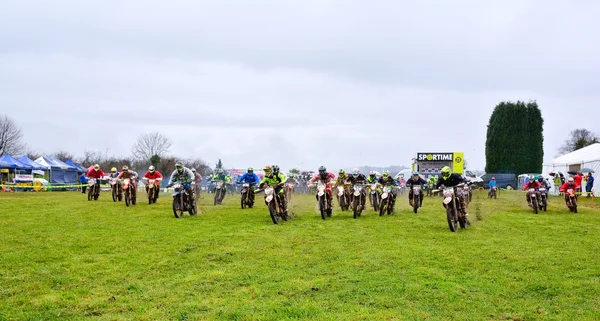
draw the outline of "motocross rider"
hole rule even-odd
[[[121,173],[116,177],[119,179],[129,179],[131,185],[132,195],[130,196],[134,197],[136,196],[137,184],[138,173],[134,171],[129,169],[127,165],[123,165]]]
[[[246,183],[249,184],[249,197],[251,202],[254,203],[255,195],[254,196],[255,187],[260,181],[259,177],[253,172],[253,168],[249,167],[247,171],[247,173],[245,173],[238,178],[237,181],[238,184],[242,183]]]
[[[413,206],[413,191],[412,187],[415,185],[421,185],[421,189],[423,190],[423,185],[427,185],[425,184],[429,183],[419,176],[419,172],[418,171],[414,171],[411,179],[409,179],[406,183],[409,189],[409,202],[410,206]],[[421,192],[419,196],[420,198],[420,203],[422,204],[424,194]]]
[[[451,173],[449,166],[444,166],[441,170],[441,178],[438,179],[436,185],[436,189],[439,189],[442,185],[447,188],[452,188],[464,182],[462,175],[455,173]],[[465,217],[468,216],[467,207],[463,195],[456,195],[460,209],[464,213]]]
[[[396,198],[396,193],[397,193],[394,187],[398,186],[398,184],[389,173],[390,172],[386,170],[382,172],[382,176],[379,178],[378,182],[382,187],[387,186],[391,187],[392,201],[395,202]]]
[[[309,185],[313,184],[318,181],[326,185],[326,197],[328,204],[328,208],[332,208],[332,193],[331,183],[335,182],[335,176],[332,172],[328,172],[324,166],[320,166],[318,170],[318,174],[317,174],[308,182],[308,186]],[[318,195],[314,195],[318,199]]]
[[[202,176],[197,172],[195,168],[191,168],[192,172],[194,175],[194,184],[195,190],[200,191],[200,185],[202,181]]]
[[[96,179],[96,183],[98,186],[98,188],[96,188],[96,192],[95,196],[99,196],[100,190],[99,186],[100,184],[100,180],[104,178],[104,174],[102,170],[100,168],[98,164],[95,164],[93,168],[87,172],[86,177]]]
[[[352,175],[348,176],[347,180],[350,184],[355,185],[364,185],[368,183],[367,181],[367,177],[361,173],[359,172],[358,168],[354,168],[352,171]],[[365,208],[366,195],[366,191],[364,187],[363,188],[360,192],[364,195],[363,196],[361,200],[361,204],[363,211]]]
[[[216,175],[213,176],[212,181],[220,181],[224,183],[222,188],[224,189],[223,192],[227,193],[227,184],[230,184],[231,180],[231,178],[227,175],[225,174],[223,169],[218,169]],[[213,189],[213,194],[216,190],[216,184],[215,187]]]
[[[541,186],[541,184],[532,176],[531,176],[528,183],[527,183],[523,186],[523,190],[528,191],[526,190],[533,189],[537,192]],[[529,205],[532,206],[531,202],[531,198],[529,193],[526,194],[526,199]]]
[[[109,174],[109,178],[112,179],[117,178],[119,174],[116,167],[112,167],[111,169],[111,173]],[[117,196],[120,196],[122,192],[121,184],[120,180],[117,180],[116,184],[117,192]]]
[[[560,186],[559,191],[564,194],[565,200],[565,202],[569,203],[569,196],[567,192],[568,189],[572,189],[576,192],[577,191],[579,186],[576,183],[574,178],[573,177],[569,177],[566,182],[562,185]],[[577,193],[575,193],[575,198],[577,201]]]
[[[190,196],[189,200],[191,205],[195,199],[194,191],[192,187],[192,183],[194,183],[195,174],[188,168],[183,166],[182,162],[176,162],[175,169],[172,173],[167,187],[171,187],[177,182],[179,182],[185,190]]]
[[[149,166],[148,171],[144,174],[143,179],[143,180],[147,180],[154,179],[155,181],[155,186],[159,188],[160,186],[160,182],[163,178],[163,175],[158,171],[154,169],[156,168],[153,165]],[[148,184],[146,184],[145,189],[147,193],[149,189]],[[155,198],[158,198],[160,193],[157,193],[157,197]]]
[[[547,180],[546,181],[542,175],[539,175],[537,179],[541,186],[539,187],[542,187],[546,189],[546,198],[550,189],[550,184]]]
[[[259,184],[259,188],[263,189],[266,185],[274,188],[274,192],[279,195],[285,214],[284,219],[285,220],[289,219],[287,201],[285,197],[285,193],[283,187],[284,182],[285,184],[286,178],[284,174],[278,173],[278,175],[274,175],[273,166],[268,165],[263,168],[265,174],[263,178]]]
[[[341,186],[343,187],[345,183],[349,176],[346,173],[344,169],[340,169],[338,175],[335,186]]]

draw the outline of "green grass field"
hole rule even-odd
[[[457,233],[449,232],[440,198],[427,198],[419,214],[412,214],[405,199],[399,199],[395,215],[380,217],[370,210],[357,220],[336,208],[331,219],[321,221],[314,196],[297,196],[292,202],[293,221],[274,226],[262,201],[253,209],[239,210],[239,195],[227,196],[224,206],[214,207],[208,194],[201,202],[203,214],[178,220],[172,216],[170,196],[164,193],[155,205],[142,203],[127,209],[123,203],[113,203],[104,191],[98,202],[89,202],[82,193],[0,193],[0,320],[423,320],[599,320],[600,313],[600,202],[583,199],[579,214],[570,214],[561,198],[551,198],[548,212],[536,215],[526,206],[523,192],[501,192],[498,200],[490,200],[478,192],[469,208],[472,226]]]

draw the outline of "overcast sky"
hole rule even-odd
[[[600,19],[600,1],[529,1],[525,0],[481,1],[310,0],[234,1],[133,1],[49,1],[5,0],[0,3],[0,112],[7,113],[21,126],[28,146],[46,154],[63,148],[79,156],[85,149],[106,150],[115,155],[129,155],[136,136],[153,130],[164,133],[173,139],[172,153],[182,157],[200,157],[213,165],[219,157],[227,167],[259,166],[276,163],[284,167],[314,168],[323,163],[333,170],[341,166],[409,164],[417,151],[463,151],[471,169],[484,169],[486,127],[495,104],[503,100],[537,100],[544,116],[545,160],[551,160],[571,129],[582,127],[600,133]]]

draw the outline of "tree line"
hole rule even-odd
[[[166,136],[157,132],[151,132],[139,136],[131,147],[131,156],[119,157],[109,154],[107,150],[84,150],[83,156],[78,157],[65,150],[60,150],[46,154],[62,161],[71,160],[86,168],[98,163],[104,171],[109,171],[114,166],[120,171],[123,165],[143,172],[151,165],[164,174],[169,174],[174,170],[176,162],[181,161],[186,167],[195,168],[202,176],[209,175],[212,171],[209,165],[199,157],[186,158],[182,159],[170,154],[169,150],[173,142]],[[23,132],[16,122],[6,115],[0,115],[0,155],[9,154],[14,156],[25,155],[34,160],[43,155],[34,149],[29,149],[23,141]]]

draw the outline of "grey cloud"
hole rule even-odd
[[[64,147],[78,154],[86,148],[109,149],[116,154],[127,155],[136,136],[152,130],[164,131],[175,141],[173,152],[183,157],[199,155],[212,163],[218,158],[238,167],[278,162],[284,167],[329,165],[335,166],[408,164],[417,150],[464,151],[472,167],[483,168],[486,125],[493,108],[501,100],[538,99],[545,119],[546,158],[551,158],[569,130],[575,127],[597,128],[600,112],[594,108],[599,102],[600,47],[594,41],[600,2],[573,1],[559,6],[543,1],[472,2],[331,1],[215,1],[211,2],[107,1],[95,3],[76,1],[57,1],[32,4],[26,1],[4,2],[0,15],[0,112],[8,111],[23,127],[28,144],[48,152]],[[573,122],[563,116],[565,112],[586,116]]]

